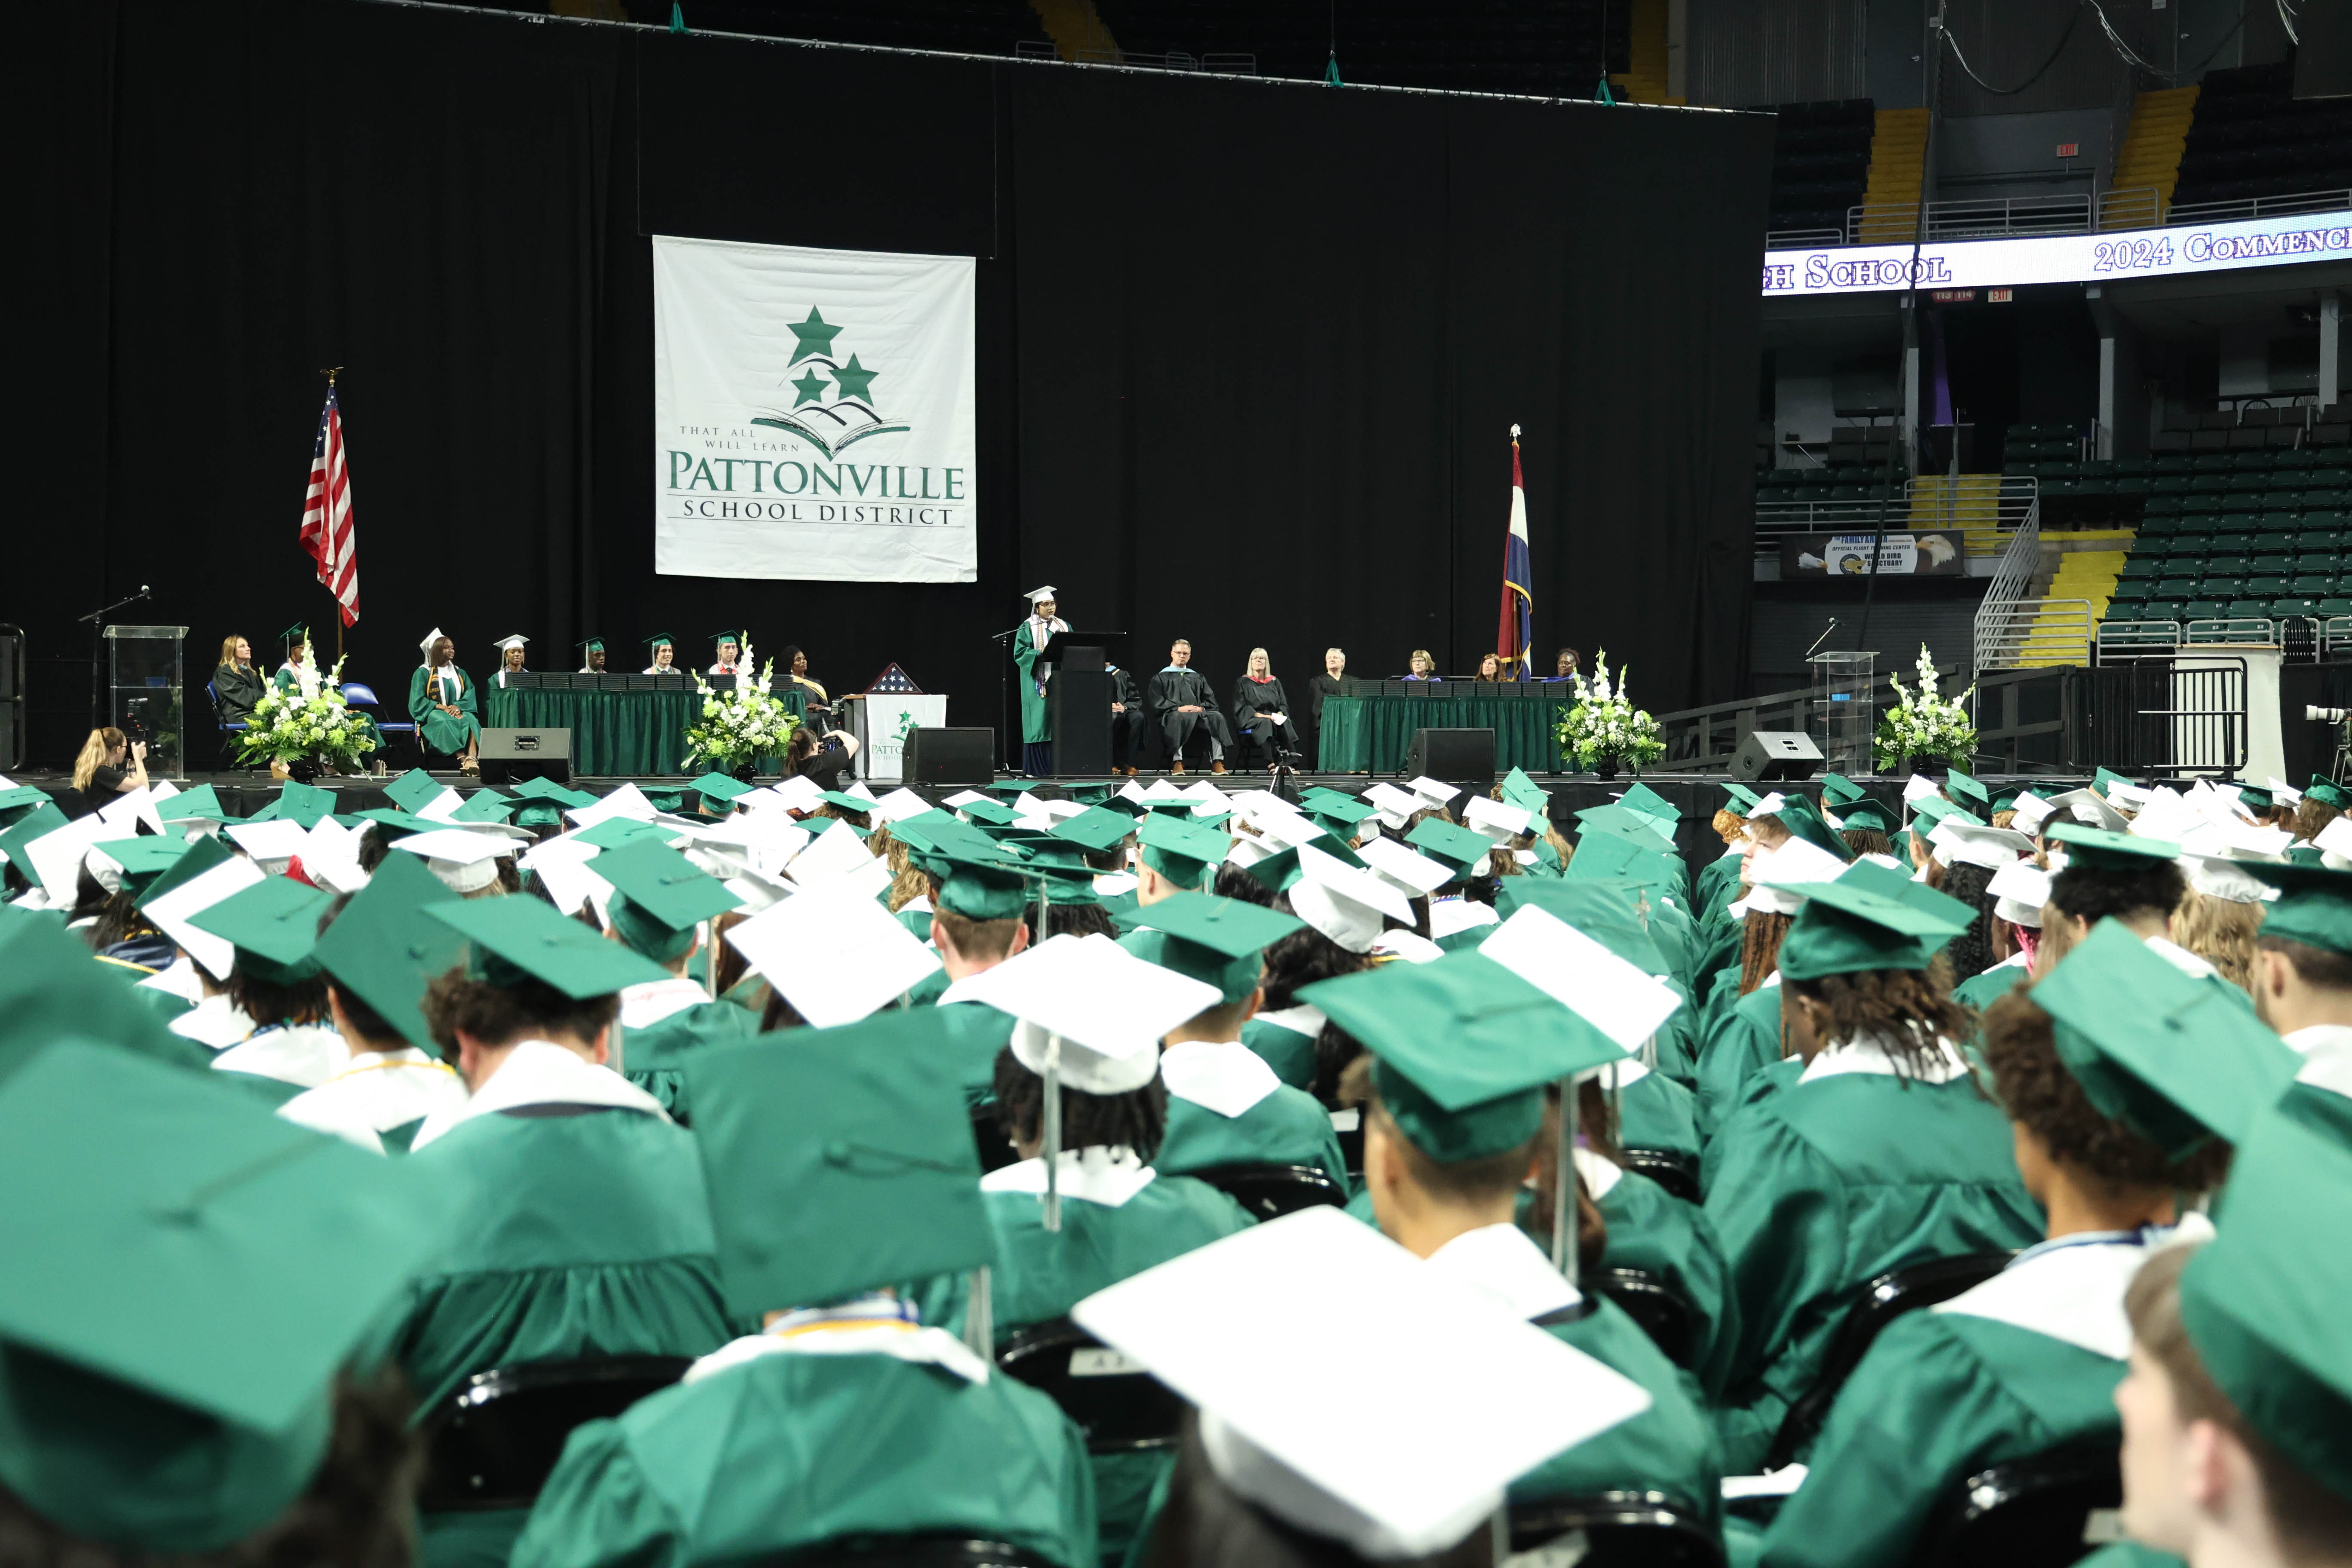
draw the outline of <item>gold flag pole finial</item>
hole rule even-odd
[[[321,367],[320,374],[326,377],[331,390],[334,387],[337,377],[343,367],[340,366]]]

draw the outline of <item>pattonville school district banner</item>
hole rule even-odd
[[[659,574],[838,581],[974,582],[975,260],[968,258],[814,249],[655,236],[653,241],[655,297],[656,567]]]

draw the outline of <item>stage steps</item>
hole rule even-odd
[[[2061,552],[2057,569],[2041,597],[2046,601],[2087,600],[2093,626],[2105,617],[2134,536],[2132,530],[2114,530],[2042,536],[2045,541],[2063,540],[2074,546]],[[2023,636],[2016,662],[2019,668],[2038,668],[2082,662],[2082,643],[2080,612],[2046,605],[2037,613],[2034,626]]]
[[[1928,124],[1927,109],[1876,110],[1860,234],[1852,237],[1859,244],[1887,244],[1910,241],[1915,236],[1916,205],[1920,194]]]
[[[1080,50],[1116,54],[1118,46],[1092,0],[1030,0],[1030,5],[1055,48],[1057,58],[1066,62],[1077,60]]]
[[[2192,86],[2137,92],[2110,188],[2118,195],[2139,189],[2153,189],[2157,194],[2157,212],[2148,216],[2148,223],[2159,222],[2161,212],[2170,205],[2200,88]]]

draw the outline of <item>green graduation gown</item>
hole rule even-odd
[[[409,718],[417,724],[422,743],[436,753],[452,756],[460,755],[479,733],[478,702],[473,680],[462,668],[456,668],[454,682],[446,675],[437,684],[422,664],[413,672],[408,699]],[[440,703],[447,703],[460,710],[456,717],[441,711]],[[457,687],[454,696],[446,693],[451,683]]]
[[[1316,1077],[1315,1044],[1323,1025],[1323,1016],[1313,1007],[1302,1004],[1285,1009],[1262,1013],[1244,1023],[1241,1042],[1257,1054],[1286,1086],[1302,1090],[1311,1089]]]
[[[1161,1071],[1169,1094],[1166,1131],[1152,1164],[1165,1175],[1180,1175],[1223,1165],[1272,1163],[1320,1167],[1346,1194],[1350,1181],[1328,1113],[1309,1094],[1280,1083],[1272,1071],[1245,1044],[1188,1042],[1165,1048]]]
[[[1709,1142],[1742,1100],[1749,1079],[1782,1058],[1780,990],[1776,974],[1729,1007],[1704,1042],[1698,1058],[1696,1115],[1701,1141]]]
[[[2121,1441],[2113,1394],[2126,1369],[2131,1333],[2122,1308],[2124,1291],[2157,1232],[2064,1238],[2029,1249],[2000,1275],[1939,1308],[1911,1313],[1887,1327],[1843,1389],[1812,1450],[1808,1475],[1765,1533],[1763,1561],[1784,1568],[1900,1568],[1916,1555],[1922,1531],[1967,1477],[1986,1468],[2073,1445]]]
[[[991,1272],[993,1326],[1000,1346],[1024,1327],[1059,1319],[1085,1296],[1246,1227],[1254,1222],[1234,1200],[1196,1180],[1161,1174],[1101,1149],[1065,1152],[1060,1167],[1062,1228],[1058,1235],[1043,1229],[1043,1160],[1024,1160],[982,1178],[983,1199],[997,1243],[997,1260]],[[1101,1548],[1105,1562],[1115,1563],[1128,1551],[1155,1483],[1172,1464],[1172,1453],[1103,1454],[1092,1457]],[[946,1310],[925,1310],[925,1319],[961,1332],[964,1285],[960,1276]]]
[[[1664,1074],[1633,1061],[1620,1068],[1620,1145],[1625,1148],[1660,1151],[1681,1155],[1696,1169],[1703,1150],[1696,1121],[1696,1099],[1690,1089]]]
[[[457,1204],[438,1263],[416,1281],[389,1349],[417,1392],[420,1417],[435,1409],[470,1374],[519,1363],[625,1354],[700,1355],[730,1337],[717,1274],[715,1245],[701,1169],[689,1132],[651,1114],[618,1109],[560,1107],[557,1114],[492,1113],[465,1121],[408,1156],[410,1168],[445,1186]],[[426,1516],[421,1554],[428,1568],[488,1568],[502,1563],[524,1516],[504,1511]]]
[[[1755,1472],[1790,1405],[1811,1386],[1830,1342],[1864,1282],[1881,1273],[1936,1258],[2019,1248],[2040,1238],[2044,1220],[2017,1175],[2009,1125],[1951,1053],[1940,1084],[1897,1075],[1885,1052],[1867,1040],[1825,1051],[1793,1078],[1776,1072],[1767,1081],[1787,1087],[1751,1095],[1717,1131],[1703,1172],[1707,1214],[1726,1250],[1738,1309],[1740,1345],[1717,1420],[1727,1469]]]
[[[1579,1150],[1576,1161],[1608,1231],[1602,1266],[1639,1269],[1656,1277],[1692,1307],[1696,1330],[1691,1373],[1699,1393],[1710,1403],[1719,1399],[1728,1380],[1738,1341],[1738,1302],[1730,1291],[1729,1269],[1723,1247],[1704,1211],[1672,1195],[1639,1173],[1624,1172],[1588,1150]]]
[[[513,1551],[512,1568],[683,1568],[763,1561],[847,1535],[936,1532],[1009,1542],[1063,1568],[1093,1568],[1097,1555],[1092,1479],[1083,1438],[1049,1397],[1005,1375],[977,1384],[935,1362],[908,1362],[886,1353],[799,1353],[740,1341],[750,1354],[640,1402],[619,1417],[576,1429]]]
[[[950,1033],[949,1047],[968,1107],[993,1102],[994,1068],[999,1053],[1009,1044],[1015,1021],[1011,1015],[980,1002],[941,1002],[937,1005],[946,1009],[953,1024]]]
[[[653,1095],[672,1116],[683,1121],[690,1117],[688,1068],[696,1051],[705,1047],[740,1042],[759,1034],[759,1019],[729,1001],[697,1001],[648,1025],[625,1028],[622,1037],[622,1065],[625,1078]]]
[[[1953,989],[1953,999],[1980,1013],[2011,989],[2025,983],[2028,970],[2021,952],[1956,984]]]
[[[1693,902],[1703,926],[1717,917],[1727,906],[1738,884],[1742,856],[1738,849],[1728,849],[1701,868],[1693,884]]]
[[[1033,616],[1013,637],[1013,657],[1017,668],[1024,743],[1028,744],[1050,742],[1053,738],[1047,694],[1053,666],[1039,667],[1040,649],[1035,634],[1039,625]],[[1056,630],[1066,629],[1056,623]]]

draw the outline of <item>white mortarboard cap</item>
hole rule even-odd
[[[177,790],[167,784],[160,786],[143,786],[121,795],[100,809],[98,815],[108,826],[128,833],[135,832],[139,825],[144,824],[152,833],[161,835],[165,831],[156,805]],[[167,793],[157,793],[159,787]]]
[[[959,810],[973,803],[989,801],[992,797],[977,790],[966,789],[942,798],[942,805],[948,808]]]
[[[1169,779],[1164,777],[1155,780],[1144,789],[1142,798],[1149,801],[1188,799],[1183,788],[1175,784]]]
[[[1745,816],[1751,820],[1762,817],[1777,816],[1786,805],[1786,798],[1780,792],[1773,791],[1768,793],[1745,813]]]
[[[1149,790],[1130,778],[1116,792],[1117,797],[1139,802],[1149,801],[1151,797]]]
[[[1395,929],[1385,932],[1372,942],[1371,952],[1392,954],[1397,960],[1418,963],[1433,962],[1444,956],[1444,952],[1433,942],[1410,930]]]
[[[1479,946],[1478,952],[1553,997],[1628,1052],[1638,1049],[1682,1004],[1675,991],[1541,907],[1522,906]]]
[[[2112,831],[2123,831],[2127,825],[2126,819],[2091,790],[2084,788],[2066,792],[2052,798],[2050,804],[2054,807],[2066,812],[2072,820]]]
[[[445,635],[441,628],[436,626],[421,639],[418,645],[426,663],[430,663],[434,647]]]
[[[103,839],[130,837],[130,830],[111,828],[94,814],[77,818],[25,845],[24,853],[32,873],[48,895],[52,907],[70,908],[75,903],[79,879],[89,846]]]
[[[887,863],[879,860],[846,821],[832,820],[827,830],[816,833],[786,867],[787,877],[801,888],[856,870],[865,863],[884,864],[887,875]]]
[[[776,807],[803,812],[813,811],[822,805],[823,787],[805,775],[795,773],[782,778],[775,784],[740,798],[738,804],[755,810]]]
[[[1033,605],[1041,600],[1057,598],[1057,593],[1055,587],[1049,584],[1026,592],[1024,595],[1024,599]]]
[[[520,634],[512,634],[497,641],[493,646],[501,651],[510,648],[526,647],[530,639]]]
[[[868,814],[869,820],[877,826],[903,818],[919,815],[931,809],[929,803],[913,790],[901,786],[880,797]]]
[[[1473,794],[1467,804],[1465,816],[1466,825],[1498,844],[1533,830],[1533,814],[1528,810]]]
[[[1442,939],[1466,931],[1499,923],[1500,917],[1492,906],[1465,897],[1432,902],[1430,909],[1429,927],[1433,938]]]
[[[2032,851],[2032,840],[2016,830],[1987,826],[1979,827],[1947,817],[1929,833],[1928,839],[1947,864],[1969,864],[1996,870]]]
[[[2208,816],[2183,795],[2167,787],[2150,791],[2126,831],[2137,836],[2178,843],[2188,835],[2218,820],[2234,823],[2250,821],[2232,809],[2218,819]]]
[[[2049,896],[2052,873],[2032,865],[2030,861],[2019,860],[1999,868],[1986,889],[1995,900],[1994,912],[1998,918],[2018,925],[2039,928]]]
[[[962,983],[960,994],[1011,1014],[1019,1021],[1011,1044],[1017,1060],[1042,1075],[1051,1036],[1062,1040],[1059,1076],[1066,1086],[1094,1094],[1116,1094],[1141,1088],[1157,1073],[1159,1041],[1166,1033],[1220,1003],[1217,988],[1145,961],[1099,933],[1082,937],[1059,935]]]
[[[271,819],[263,821],[227,824],[223,831],[242,849],[268,869],[282,870],[308,844],[308,832],[298,823],[284,819]]]
[[[1382,838],[1366,841],[1356,851],[1370,869],[1412,897],[1424,896],[1452,880],[1454,874],[1449,867],[1420,854],[1401,841]]]
[[[1360,798],[1374,806],[1382,822],[1392,828],[1402,828],[1412,814],[1423,808],[1424,802],[1405,791],[1383,782],[1374,784],[1362,792]]]
[[[878,798],[863,780],[852,779],[842,793],[870,803],[878,802]]]
[[[2147,787],[2117,780],[2109,782],[2105,787],[2104,793],[2110,801],[2121,805],[2133,805],[2147,797],[2153,792]]]
[[[1846,868],[1836,857],[1809,841],[1792,837],[1771,847],[1758,850],[1750,858],[1747,873],[1751,893],[1729,907],[1742,916],[1750,911],[1792,914],[1802,908],[1808,895],[1790,890],[1814,883],[1834,880]]]
[[[198,929],[192,922],[192,917],[263,880],[266,875],[252,860],[234,858],[202,873],[145,905],[142,913],[217,981],[226,981],[234,963],[234,946],[228,940]]]
[[[747,915],[761,912],[794,896],[794,890],[789,883],[754,870],[745,869],[721,879],[724,886],[738,898]]]
[[[1292,911],[1333,942],[1349,952],[1365,953],[1384,928],[1384,916],[1410,925],[1413,917],[1405,895],[1394,885],[1372,872],[1358,869],[1309,844],[1297,849],[1301,879],[1286,891]]]
[[[1454,785],[1423,775],[1411,780],[1406,787],[1420,804],[1442,807],[1450,804],[1454,798],[1464,792]]]
[[[1902,798],[1906,806],[1919,799],[1935,797],[1941,793],[1939,786],[1932,780],[1915,773],[1906,781],[1902,791]]]
[[[625,783],[588,806],[567,809],[565,816],[578,827],[587,827],[614,817],[625,817],[649,822],[660,814],[653,804],[634,783]]]
[[[436,795],[418,807],[413,815],[425,819],[446,822],[450,821],[465,804],[465,797],[455,789],[444,786]]]
[[[2299,805],[2304,793],[2273,775],[2266,779],[2264,786],[2279,803],[2290,805]]]
[[[304,872],[314,884],[339,894],[354,893],[365,888],[371,876],[358,862],[362,834],[347,827],[331,816],[321,816],[310,828],[300,858]]]
[[[2231,902],[2252,904],[2276,899],[2280,890],[2256,878],[2228,856],[2185,853],[2179,857],[2179,862],[2192,887],[2201,895]]]
[[[489,886],[498,879],[497,858],[507,851],[507,846],[495,839],[453,828],[418,834],[394,840],[391,847],[421,856],[433,874],[453,891],[462,894]]]
[[[1275,856],[1278,851],[1270,846],[1271,841],[1237,834],[1231,840],[1224,858],[1225,862],[1245,869]]]
[[[1380,1561],[1438,1553],[1487,1525],[1512,1479],[1650,1407],[1650,1396],[1628,1378],[1518,1317],[1491,1293],[1426,1262],[1337,1210],[1318,1207],[1259,1225],[1137,1275],[1082,1300],[1070,1312],[1076,1323],[1144,1367],[1201,1410],[1203,1450],[1227,1488],[1289,1525],[1342,1542],[1361,1556]],[[1269,1321],[1263,1303],[1291,1299],[1338,1300],[1349,1303],[1303,1337]]]
[[[2054,808],[2051,803],[2031,791],[2021,791],[2012,802],[2013,825],[2029,834],[2037,832],[2041,825]]]
[[[593,905],[601,912],[612,888],[589,868],[599,848],[568,835],[544,840],[520,855],[518,865],[537,876],[557,910],[567,916],[574,915],[585,905]]]
[[[832,1027],[862,1020],[941,967],[940,955],[872,900],[829,885],[781,902],[727,931],[726,938],[812,1026]]]

